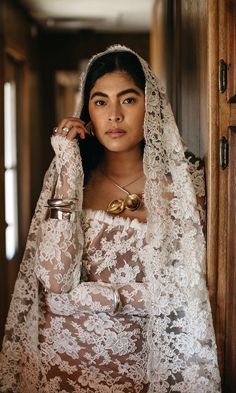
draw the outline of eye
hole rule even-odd
[[[126,98],[123,102],[123,103],[128,104],[132,104],[136,102],[136,99],[133,97],[128,97],[130,98]]]
[[[101,106],[105,105],[105,101],[100,99],[98,100],[96,100],[95,103],[96,106]]]

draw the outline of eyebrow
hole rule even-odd
[[[132,93],[138,96],[141,96],[140,92],[137,90],[133,88],[129,88],[124,90],[123,90],[117,94],[117,97],[131,93]],[[94,98],[95,96],[99,96],[108,98],[108,95],[105,93],[97,91],[98,92],[94,92],[90,98],[90,100]]]

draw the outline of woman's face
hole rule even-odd
[[[145,101],[144,92],[136,85],[131,77],[126,72],[116,71],[111,73],[106,74],[98,79],[90,92],[89,101],[89,114],[95,130],[95,134],[100,143],[109,151],[118,152],[131,151],[129,150],[140,148],[140,143],[143,139],[143,127],[145,107]]]

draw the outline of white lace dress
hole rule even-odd
[[[39,336],[40,340],[40,350],[44,372],[47,376],[49,391],[53,393],[60,392],[110,392],[118,393],[125,392],[148,392],[148,384],[146,375],[147,361],[147,347],[145,336],[147,317],[144,305],[143,294],[145,290],[145,279],[143,258],[142,254],[145,248],[146,224],[138,221],[120,217],[113,217],[102,211],[93,211],[88,209],[83,211],[82,225],[85,237],[85,244],[83,256],[81,284],[73,297],[66,294],[43,294],[41,304],[44,311],[41,317]],[[122,310],[113,316],[113,287],[119,288],[123,305]]]

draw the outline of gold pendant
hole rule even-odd
[[[117,199],[110,202],[108,206],[106,211],[109,213],[114,214],[118,214],[122,213],[125,209],[132,211],[134,211],[140,208],[141,204],[141,197],[136,194],[130,194],[124,199]]]
[[[110,202],[107,208],[107,212],[110,213],[114,214],[118,214],[124,211],[125,209],[125,201],[122,199],[117,199]]]
[[[140,208],[141,204],[141,198],[136,194],[129,194],[125,200],[125,206],[128,210],[133,211],[134,211]]]

